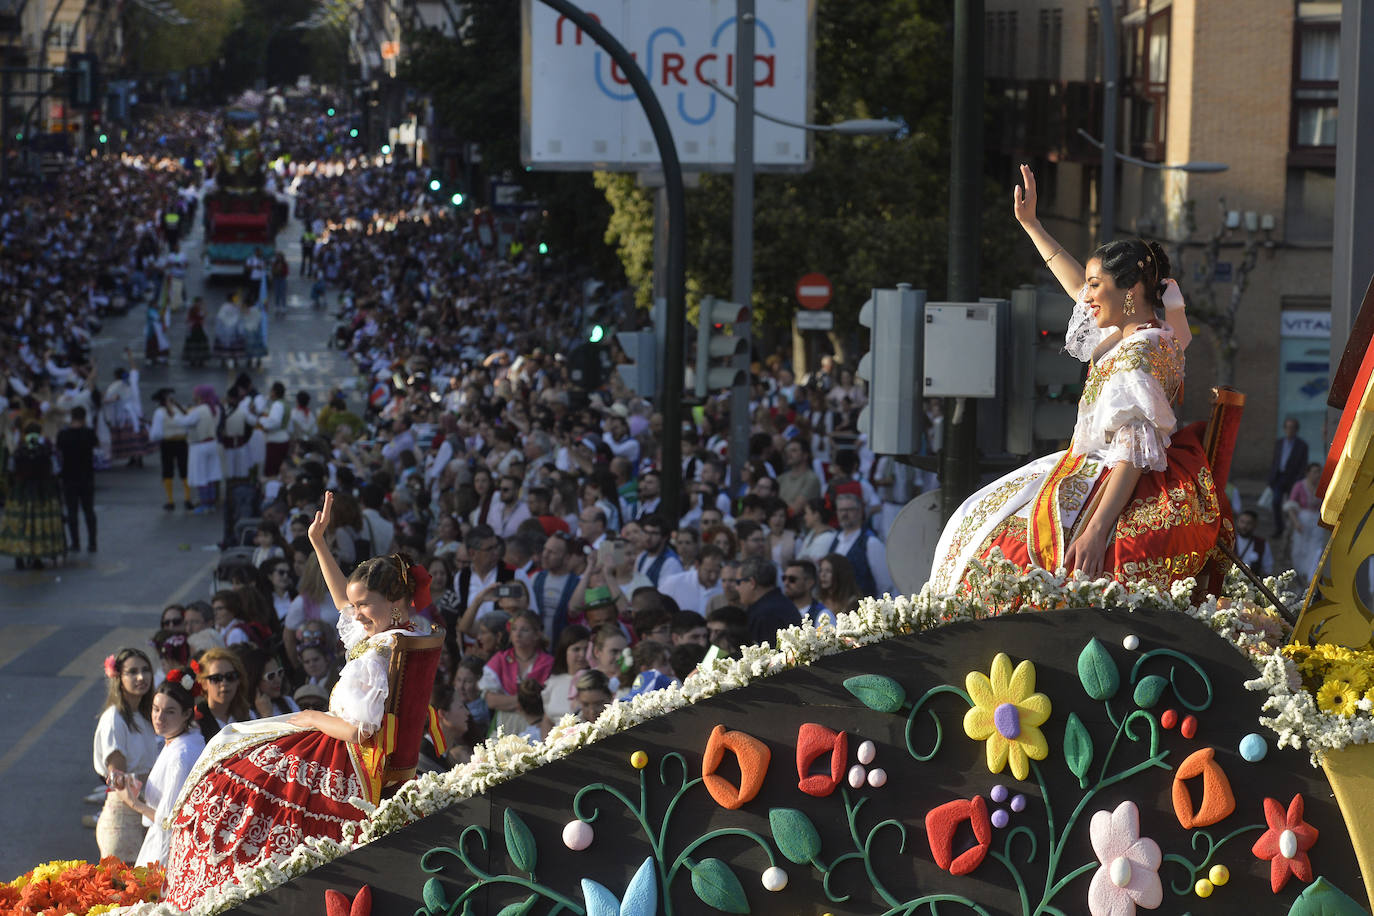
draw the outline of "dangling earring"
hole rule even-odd
[[[399,628],[401,625],[401,617],[399,608],[393,608],[391,621],[393,628]]]
[[[1126,316],[1130,316],[1134,315],[1136,310],[1132,291],[1128,290],[1125,295],[1124,306],[1124,313]]]

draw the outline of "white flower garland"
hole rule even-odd
[[[1253,661],[1262,674],[1245,686],[1272,693],[1263,708],[1279,710],[1275,717],[1260,719],[1279,735],[1278,746],[1312,747],[1314,766],[1320,753],[1350,744],[1374,742],[1374,720],[1330,716],[1317,711],[1313,697],[1288,675],[1291,664],[1276,651],[1288,633],[1275,608],[1264,605],[1241,577],[1228,577],[1224,590],[1231,597],[1192,606],[1193,579],[1176,582],[1167,592],[1145,582],[1127,586],[1109,579],[1088,580],[1035,569],[1025,572],[997,556],[986,562],[972,561],[980,595],[976,598],[933,594],[928,586],[919,595],[862,599],[856,612],[839,614],[836,626],[805,623],[778,632],[776,647],[766,643],[745,647],[740,659],[718,659],[697,669],[684,682],[611,704],[595,722],[583,723],[566,714],[542,742],[500,733],[475,749],[470,762],[446,773],[429,773],[410,781],[359,824],[345,826],[341,843],[319,837],[307,840],[291,854],[235,873],[235,882],[190,910],[190,916],[213,916],[411,823],[625,729],[761,678],[857,647],[961,621],[1029,610],[1095,607],[1179,611],[1205,623]],[[110,911],[129,916],[174,916],[182,912],[167,904],[142,904]],[[1266,582],[1290,607],[1294,599],[1291,573]]]

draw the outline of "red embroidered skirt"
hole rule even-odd
[[[312,729],[256,743],[234,752],[213,764],[190,790],[172,819],[172,841],[167,866],[167,901],[185,911],[232,880],[236,869],[260,865],[275,856],[293,852],[306,838],[325,836],[339,841],[345,824],[363,819],[365,812],[347,801],[368,796],[350,755],[349,744]]]
[[[1121,514],[1105,550],[1104,569],[1119,582],[1143,580],[1163,588],[1183,578],[1212,573],[1211,589],[1218,589],[1225,569],[1215,548],[1219,538],[1234,542],[1229,499],[1217,492],[1202,443],[1204,424],[1196,423],[1181,429],[1171,438],[1165,471],[1144,471]],[[1089,520],[1111,474],[1109,467],[1098,476],[1072,528],[1040,533],[1035,522],[1038,508],[1054,519],[1060,518],[1053,473],[1036,495],[1029,522],[1014,514],[990,533],[977,555],[986,560],[994,547],[1025,570],[1033,565],[1054,569],[1052,555],[1060,557]],[[1055,473],[1072,474],[1072,467],[1062,461]],[[1058,537],[1057,552],[1049,541]],[[1033,550],[1039,562],[1031,563]]]

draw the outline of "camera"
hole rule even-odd
[[[522,597],[522,591],[520,585],[508,583],[499,585],[496,592],[497,599],[519,598]]]

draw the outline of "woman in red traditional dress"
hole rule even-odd
[[[1176,283],[1169,279],[1169,259],[1159,244],[1135,239],[1110,242],[1098,248],[1083,268],[1042,228],[1035,215],[1035,180],[1028,167],[1021,167],[1026,190],[1014,191],[1014,213],[1062,285],[1077,300],[1064,349],[1090,365],[1069,450],[1037,459],[976,492],[960,508],[945,527],[936,550],[931,585],[939,594],[973,590],[969,562],[988,558],[994,549],[1023,568],[1078,571],[1090,577],[1107,576],[1125,582],[1143,580],[1160,586],[1210,570],[1219,537],[1232,537],[1228,502],[1216,490],[1202,443],[1203,423],[1177,430],[1173,406],[1181,397],[1184,372],[1183,349],[1189,338]]]
[[[346,581],[325,542],[334,496],[328,493],[308,532],[332,597],[340,612],[338,630],[349,658],[332,693],[328,713],[312,710],[227,725],[206,748],[187,779],[170,824],[173,837],[167,868],[168,892],[164,899],[184,910],[235,879],[236,872],[291,853],[308,837],[341,838],[344,825],[360,820],[380,800],[381,782],[373,738],[383,722],[388,691],[388,664],[396,639],[429,634],[428,622],[410,617],[413,601],[428,605],[428,576],[401,554],[372,558],[360,564]]]

